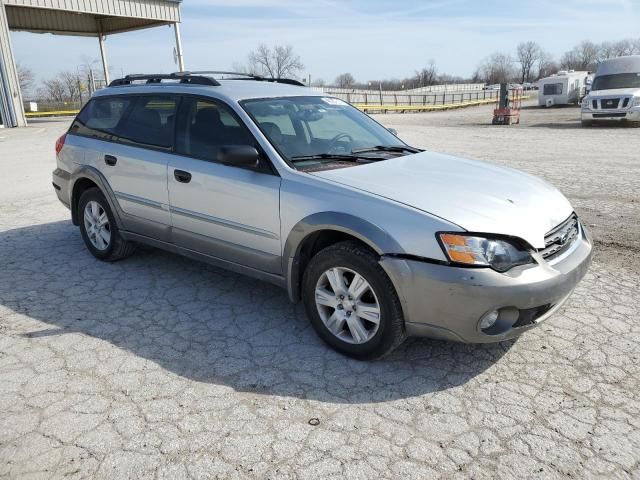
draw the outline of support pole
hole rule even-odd
[[[175,36],[176,46],[176,53],[178,68],[180,72],[186,71],[185,70],[181,39],[180,32],[179,23],[175,22],[174,25]]]
[[[105,35],[99,34],[98,38],[99,40],[100,51],[103,68],[104,74],[104,78],[106,83],[105,87],[109,85],[110,81],[108,70],[108,67],[104,42],[105,42]]]

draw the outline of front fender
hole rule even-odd
[[[288,291],[290,299],[295,302],[299,299],[300,291],[299,281],[300,275],[300,253],[306,239],[314,233],[321,231],[334,231],[345,233],[358,239],[370,247],[381,256],[387,253],[402,253],[403,249],[391,235],[380,227],[372,223],[350,214],[338,212],[320,212],[308,216],[298,222],[291,230],[286,240],[283,252],[283,270],[286,274]]]

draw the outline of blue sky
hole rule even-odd
[[[236,62],[244,62],[248,53],[259,44],[291,44],[305,63],[304,75],[331,80],[342,72],[350,72],[360,81],[407,76],[434,58],[439,71],[465,76],[471,74],[481,59],[495,51],[513,52],[518,41],[535,40],[557,57],[585,38],[596,42],[640,36],[640,0],[539,0],[533,1],[471,0],[312,0],[185,0],[182,4],[182,35],[187,69],[228,69]],[[31,68],[41,80],[63,70],[73,70],[85,60],[99,58],[98,39],[13,32],[12,37],[14,52],[19,62]],[[106,43],[112,76],[129,73],[175,71],[172,54],[174,35],[169,26],[109,36]]]

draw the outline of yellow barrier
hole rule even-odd
[[[62,111],[39,112],[25,112],[25,117],[34,117],[55,116],[67,116],[76,115],[80,110],[60,110]]]

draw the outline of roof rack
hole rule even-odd
[[[271,82],[299,86],[305,86],[304,83],[294,79],[282,78],[268,78],[257,75],[245,73],[222,71],[188,71],[186,72],[176,72],[168,74],[131,74],[119,79],[114,80],[110,82],[109,87],[118,86],[134,85],[134,82],[144,82],[146,84],[160,84],[164,80],[172,80],[184,84],[193,84],[215,86],[220,86],[220,83],[210,75],[231,75],[235,78],[227,78],[227,80],[249,80]]]
[[[225,71],[192,71],[188,72],[181,72],[191,75],[232,75],[240,78],[229,78],[225,80],[247,80],[262,81],[286,84],[298,86],[305,86],[305,84],[295,79],[283,78],[270,78],[248,73]]]
[[[162,80],[173,80],[183,84],[193,84],[214,86],[218,86],[221,84],[211,77],[199,75],[193,75],[189,72],[176,72],[169,74],[131,74],[119,79],[114,80],[110,82],[109,87],[118,86],[131,85],[138,81],[146,81],[145,84],[157,84],[162,83]]]

